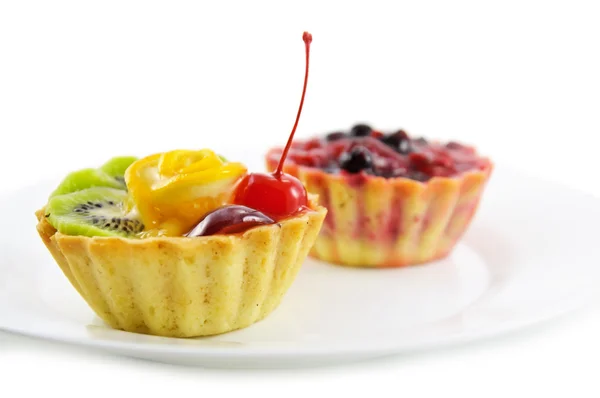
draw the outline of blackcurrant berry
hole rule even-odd
[[[361,171],[368,171],[372,169],[373,163],[373,159],[372,155],[366,147],[360,146],[355,146],[349,152],[345,152],[341,155],[339,159],[340,167],[344,170],[350,173],[358,173]]]
[[[353,126],[350,132],[350,135],[356,137],[363,137],[368,136],[372,133],[372,128],[369,126],[365,124],[358,124]]]
[[[391,147],[398,152],[402,154],[407,154],[411,152],[412,148],[410,140],[406,132],[402,130],[400,130],[392,134],[387,135],[381,138],[382,142]]]

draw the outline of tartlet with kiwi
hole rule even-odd
[[[68,280],[96,314],[112,328],[138,333],[172,337],[195,337],[219,334],[246,327],[266,317],[277,307],[298,273],[322,226],[326,211],[296,178],[282,171],[286,155],[281,156],[279,168],[272,174],[250,173],[242,163],[233,162],[209,149],[195,150],[173,150],[138,158],[127,156],[114,158],[98,168],[80,170],[68,175],[51,194],[45,205],[36,212],[38,233]],[[288,141],[291,146],[306,91],[306,74],[300,109]],[[308,73],[308,51],[312,37],[305,32],[306,68]]]

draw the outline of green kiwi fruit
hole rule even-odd
[[[112,177],[116,179],[124,185],[124,177],[125,172],[130,165],[138,159],[132,156],[121,156],[119,157],[115,157],[106,162],[105,164],[100,167],[100,170],[104,172]]]
[[[123,190],[105,187],[93,187],[66,194],[51,197],[45,209],[45,215],[49,223],[60,232],[67,235],[100,236],[108,237],[115,236],[134,238],[145,228],[140,220],[124,211],[124,201],[127,196],[127,192]]]
[[[101,170],[88,168],[69,173],[63,180],[50,197],[66,194],[93,187],[106,187],[125,190],[125,184],[114,178]]]
[[[114,157],[97,169],[88,168],[76,171],[71,173],[66,176],[50,197],[61,195],[93,187],[105,187],[126,190],[126,185],[123,177],[126,169],[138,158],[130,156]]]

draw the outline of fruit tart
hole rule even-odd
[[[320,204],[328,209],[327,217],[310,255],[322,260],[343,265],[362,267],[397,267],[424,263],[446,257],[453,249],[469,225],[476,212],[485,187],[493,168],[493,163],[487,158],[478,154],[474,147],[454,142],[444,143],[410,136],[403,130],[383,132],[365,124],[358,124],[345,131],[338,131],[292,144],[284,171],[302,180],[309,192],[318,195]],[[277,158],[282,152],[282,148],[272,148],[266,155],[267,169],[275,168]]]
[[[326,215],[326,209],[318,205],[316,197],[309,195],[300,181],[282,171],[286,155],[280,157],[281,164],[274,174],[249,173],[243,164],[230,161],[209,149],[195,150],[173,150],[140,158],[116,157],[97,169],[85,169],[68,175],[50,196],[45,206],[36,212],[39,235],[71,284],[100,318],[113,328],[131,332],[173,337],[192,337],[218,334],[246,327],[266,317],[277,307],[293,281],[316,238]],[[305,80],[300,109],[288,141],[288,149],[292,142],[305,95],[307,74]],[[308,72],[308,55],[311,36],[305,32],[306,66]]]

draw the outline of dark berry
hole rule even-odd
[[[327,134],[325,138],[327,142],[335,141],[341,139],[346,138],[347,135],[343,132],[332,132],[334,133]]]
[[[339,159],[340,167],[344,170],[351,173],[357,173],[361,171],[368,171],[372,169],[373,159],[371,154],[368,149],[362,146],[355,146],[349,151],[342,154]]]
[[[350,132],[350,135],[356,137],[363,137],[368,136],[372,133],[372,128],[369,126],[365,124],[358,124],[354,126],[353,126]]]
[[[406,132],[402,130],[400,130],[392,134],[387,135],[381,138],[382,142],[391,147],[398,152],[402,154],[406,154],[410,153],[412,149],[411,146],[410,140]]]
[[[447,147],[446,148],[453,150],[458,150],[463,148],[465,147],[461,144],[456,142],[450,141],[452,142],[448,142],[445,146]]]

